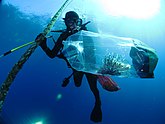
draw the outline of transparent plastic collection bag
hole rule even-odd
[[[132,77],[149,78],[153,78],[154,76],[154,70],[157,64],[158,58],[154,49],[146,45],[146,44],[139,40],[131,38],[118,37],[116,36],[96,33],[88,31],[81,31],[67,38],[66,41],[63,41],[64,46],[63,53],[65,57],[66,57],[72,68],[76,69],[76,70],[90,73],[100,75],[104,75],[124,77]]]

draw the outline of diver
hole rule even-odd
[[[42,33],[38,35],[35,41],[38,42],[38,38],[39,39],[43,41],[39,41],[39,45],[47,55],[51,58],[58,57],[65,60],[69,68],[73,69],[73,73],[67,78],[63,82],[62,86],[65,87],[69,82],[69,78],[73,75],[75,86],[80,87],[81,85],[83,76],[85,75],[89,84],[91,90],[95,97],[95,105],[91,114],[90,119],[95,122],[100,122],[102,121],[102,117],[101,102],[98,88],[97,87],[97,79],[98,79],[97,75],[92,74],[79,71],[77,71],[71,67],[69,63],[65,57],[62,52],[63,47],[63,43],[62,42],[64,41],[70,36],[82,30],[87,30],[86,26],[89,22],[82,24],[82,20],[77,13],[73,11],[70,11],[65,14],[65,18],[62,19],[64,20],[66,27],[66,29],[62,31],[62,32],[56,42],[55,45],[52,50],[48,47],[46,43],[46,39],[42,34]]]

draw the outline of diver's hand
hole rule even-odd
[[[46,43],[46,37],[42,34],[44,33],[40,33],[39,36],[38,34],[35,40],[36,43],[40,45],[43,41],[44,42]]]
[[[39,46],[42,46],[40,47],[44,49],[47,48],[47,46],[46,42],[47,38],[42,34],[44,33],[40,33],[36,38],[35,41]]]

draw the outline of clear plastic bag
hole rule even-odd
[[[147,78],[151,78],[155,77],[153,72],[157,64],[158,58],[154,49],[153,49],[142,42],[136,39],[120,37],[90,32],[91,31],[81,31],[67,38],[67,40],[63,42],[64,46],[63,53],[72,67],[77,70],[80,71],[96,74],[101,75],[112,75],[122,77],[135,77]]]

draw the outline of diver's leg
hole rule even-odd
[[[86,76],[91,90],[95,97],[95,105],[91,114],[91,115],[90,119],[95,122],[101,122],[102,120],[102,115],[101,106],[101,102],[98,88],[97,87],[97,75],[93,75],[93,74],[86,73]]]
[[[74,68],[73,70],[73,75],[75,86],[80,87],[82,82],[82,80],[84,73],[79,71],[76,71]]]
[[[101,102],[99,92],[97,86],[97,75],[95,75],[87,73],[86,76],[91,90],[95,97],[96,103],[96,104],[100,104],[101,106]]]

